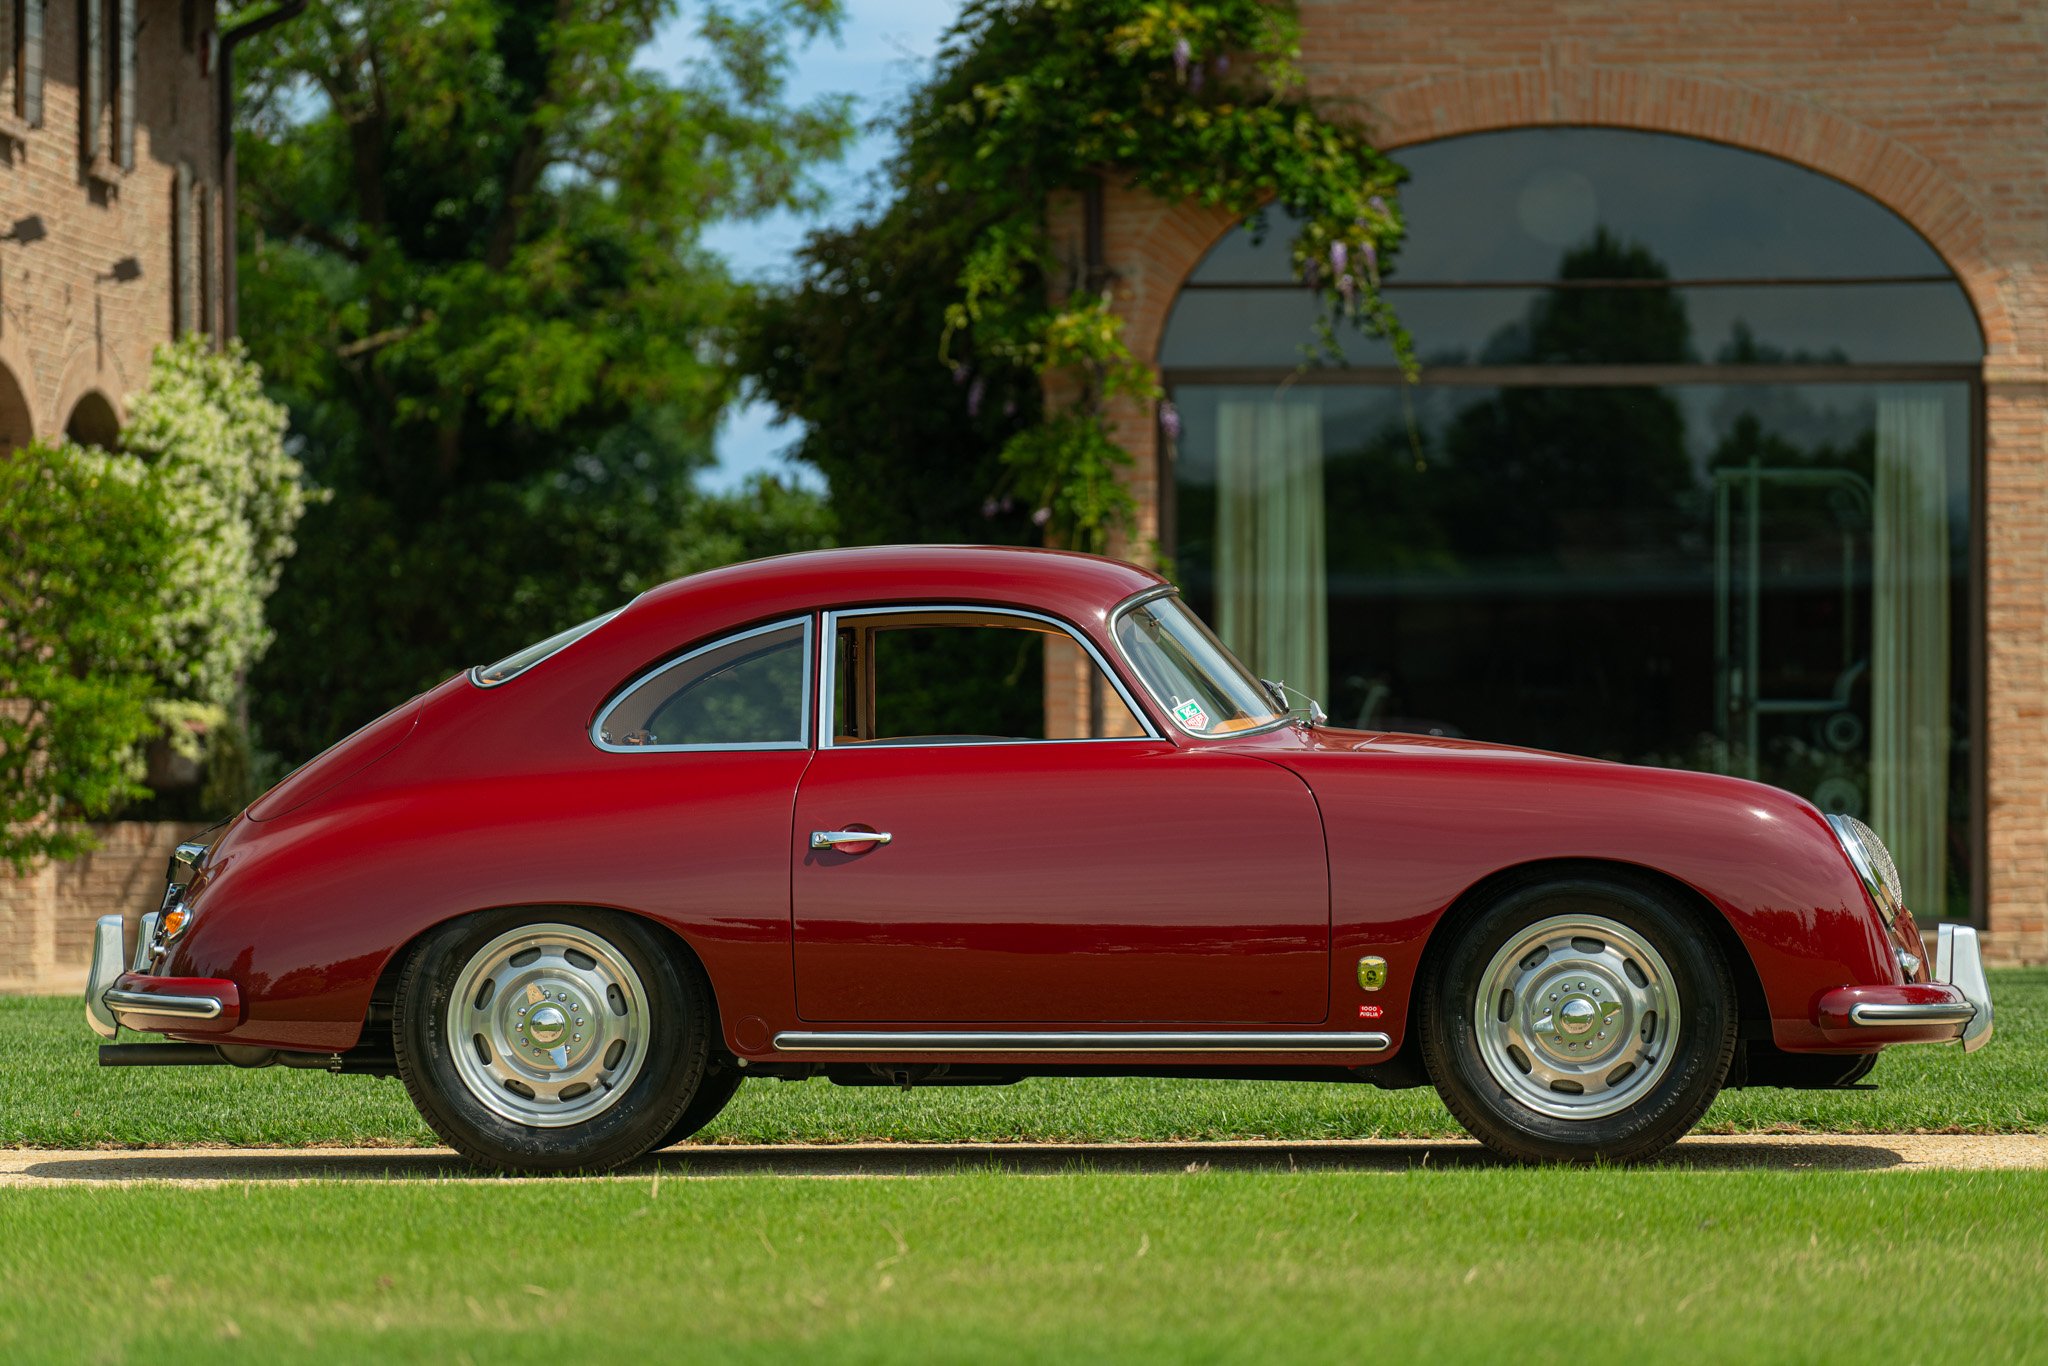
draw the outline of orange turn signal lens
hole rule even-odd
[[[160,931],[164,938],[168,939],[177,935],[189,920],[189,914],[186,908],[181,905],[174,907],[165,914],[161,922]]]

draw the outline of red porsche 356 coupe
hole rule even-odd
[[[1462,740],[1335,730],[1247,672],[1156,575],[1106,559],[1020,549],[905,547],[815,552],[687,578],[403,704],[301,768],[218,832],[177,851],[164,900],[127,953],[119,915],[99,921],[86,1013],[105,1038],[124,1025],[178,1042],[103,1046],[102,1063],[284,1065],[399,1076],[436,1132],[474,1161],[519,1170],[605,1169],[689,1136],[753,1076],[874,1084],[1001,1084],[1036,1075],[1175,1075],[1434,1085],[1462,1124],[1503,1155],[1535,1161],[1642,1158],[1685,1134],[1724,1085],[1842,1086],[1861,1078],[1887,1044],[1987,1041],[1993,1017],[1973,931],[1944,924],[1930,956],[1877,835],[1785,792],[1728,777],[1633,767]]]

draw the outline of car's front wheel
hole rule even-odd
[[[522,1171],[605,1170],[638,1158],[664,1139],[707,1077],[712,1013],[708,988],[694,966],[659,942],[652,927],[617,912],[507,910],[467,917],[434,930],[415,947],[401,972],[395,1001],[394,1040],[399,1072],[422,1116],[442,1139],[472,1161],[500,1169]]]
[[[1423,1060],[1446,1105],[1465,1127],[1489,1147],[1518,1161],[1637,1160],[1655,1154],[1690,1130],[1710,1105],[1727,1073],[1736,1046],[1738,1010],[1730,972],[1717,945],[1661,888],[1621,874],[1526,881],[1498,893],[1454,929],[1458,935],[1422,983],[1418,1022]]]

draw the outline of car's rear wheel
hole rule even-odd
[[[1736,1046],[1738,1011],[1730,971],[1713,939],[1659,887],[1618,874],[1533,880],[1504,889],[1451,930],[1457,935],[1422,985],[1418,1021],[1423,1061],[1447,1106],[1466,1128],[1493,1150],[1519,1161],[1641,1160],[1690,1131],[1718,1093]]]
[[[513,1171],[604,1170],[640,1157],[663,1140],[705,1081],[710,1053],[710,998],[700,972],[657,940],[654,930],[627,915],[587,910],[507,910],[464,918],[431,932],[411,953],[399,979],[393,1031],[398,1070],[424,1119],[452,1148],[480,1164]]]

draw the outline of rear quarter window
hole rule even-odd
[[[777,623],[732,635],[692,650],[640,677],[601,711],[592,737],[601,748],[617,750],[800,748],[807,745],[811,671],[809,619]]]

